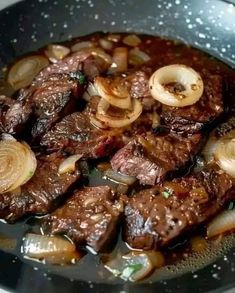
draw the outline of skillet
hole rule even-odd
[[[157,0],[129,0],[125,1],[105,0],[100,1],[90,0],[86,1],[72,0],[26,0],[0,12],[0,67],[3,67],[13,61],[16,57],[39,48],[47,44],[66,40],[73,37],[90,33],[96,31],[130,31],[158,35],[179,40],[201,49],[220,59],[234,68],[235,64],[235,8],[231,1],[211,0],[171,0],[167,1]],[[91,264],[80,269],[74,268],[66,268],[55,270],[41,264],[36,264],[29,261],[24,261],[13,253],[0,251],[0,287],[17,292],[111,292],[186,292],[223,292],[227,289],[235,287],[234,273],[235,267],[235,250],[233,249],[214,263],[196,272],[188,273],[172,279],[150,283],[131,284],[116,280],[112,283],[101,282],[91,277],[96,267]],[[20,223],[12,226],[0,223],[0,232],[20,240],[28,225]]]

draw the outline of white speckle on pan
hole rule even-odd
[[[193,276],[194,279],[198,278],[198,276],[199,275],[195,274]]]
[[[192,24],[188,24],[188,28],[191,29],[193,28],[193,25]]]
[[[206,37],[206,35],[202,33],[200,33],[198,34],[199,38],[201,38],[205,39]]]
[[[51,31],[49,37],[52,38],[54,37],[54,33],[52,32]]]
[[[189,11],[188,14],[189,15],[191,16],[192,15],[192,11]]]
[[[226,52],[226,48],[221,48],[221,50],[224,54]]]
[[[190,23],[191,20],[188,18],[184,21],[186,21],[186,23]]]
[[[179,0],[175,0],[175,4],[178,5],[180,5],[181,1]]]
[[[64,22],[63,27],[64,28],[68,28],[68,26],[67,22]]]
[[[198,17],[194,20],[201,25],[203,25],[203,20],[202,22],[201,18]]]
[[[206,48],[209,48],[207,49],[211,48],[211,44],[210,43],[206,43]]]
[[[113,26],[117,23],[114,21],[113,21],[111,22],[111,26]]]
[[[95,14],[94,17],[95,20],[98,20],[99,18],[99,14]]]

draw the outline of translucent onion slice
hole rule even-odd
[[[122,174],[111,169],[109,169],[104,172],[104,176],[113,181],[117,183],[123,183],[121,184],[131,185],[135,183],[136,179],[135,177]]]
[[[107,64],[112,64],[112,57],[103,50],[100,48],[94,47],[96,48],[90,47],[92,48],[88,48],[84,50],[85,52],[89,53],[94,56],[97,56],[104,60]]]
[[[45,53],[51,62],[58,62],[56,61],[61,60],[65,57],[70,53],[70,49],[64,46],[60,45],[52,44],[53,45],[48,45],[47,50],[46,49]]]
[[[0,193],[8,192],[16,189],[27,182],[33,175],[36,169],[37,163],[36,158],[34,154],[30,148],[26,143],[22,143],[12,140],[6,140],[4,141],[0,141]]]
[[[147,62],[151,59],[149,55],[142,51],[138,48],[134,48],[129,51],[129,62],[131,65],[138,66],[143,64]]]
[[[234,178],[235,178],[235,138],[232,139],[228,139],[224,138],[226,139],[221,139],[215,151],[214,156],[217,163],[220,167],[223,170],[228,174]]]
[[[107,78],[100,77],[96,77],[94,83],[95,86],[99,95],[109,103],[112,105],[122,109],[130,109],[131,105],[131,99],[129,94],[126,88],[118,82],[113,82],[111,81]]]
[[[219,139],[212,135],[211,135],[208,140],[205,146],[202,151],[202,154],[205,159],[207,163],[210,163],[214,161],[214,154],[219,144]]]
[[[106,39],[99,39],[100,46],[104,49],[107,50],[111,50],[113,47],[113,42]]]
[[[166,105],[176,107],[182,107],[194,104],[199,100],[202,95],[204,87],[202,79],[200,75],[193,69],[184,65],[180,64],[176,64],[162,67],[154,72],[151,77],[149,81],[149,86],[151,94],[155,99]]]
[[[129,35],[123,38],[123,43],[126,45],[133,46],[133,47],[137,46],[141,43],[141,39],[137,36],[133,34],[131,35]]]
[[[210,222],[207,228],[207,234],[209,238],[222,234],[231,230],[235,229],[235,209],[231,210],[224,211],[221,213]]]
[[[81,154],[78,154],[70,156],[63,161],[62,162],[59,166],[58,172],[59,174],[70,173],[74,172],[76,168],[76,162],[82,158],[84,156]]]
[[[146,277],[151,273],[154,268],[154,266],[148,254],[143,252],[137,253],[136,251],[135,253],[131,252],[131,253],[124,255],[123,256],[119,255],[105,264],[105,268],[115,275],[116,276],[121,278],[127,281],[128,280],[134,282],[142,279]]]
[[[123,47],[118,47],[114,49],[113,56],[113,63],[110,69],[109,68],[109,73],[112,73],[123,72],[127,70],[128,62],[128,52],[127,48]]]
[[[90,82],[89,82],[88,86],[82,97],[85,101],[89,102],[92,96],[98,96],[99,94],[94,84]]]
[[[31,56],[24,58],[20,60],[16,63],[13,66],[10,70],[7,79],[8,83],[16,90],[26,86],[30,85],[36,75],[45,67],[49,65],[49,63],[48,59],[42,56],[40,56],[34,55],[36,56]]]
[[[97,111],[96,115],[96,118],[105,123],[108,127],[119,128],[129,125],[132,123],[141,115],[142,111],[142,106],[141,102],[135,99],[133,101],[133,107],[132,111],[123,111],[123,115],[122,117],[118,117],[111,114],[108,114],[108,112],[105,114],[99,114]]]
[[[83,42],[79,42],[75,44],[71,47],[72,52],[75,52],[83,50],[89,48],[93,47],[95,45],[90,41],[81,41]]]
[[[39,260],[43,260],[46,262],[57,264],[61,264],[75,261],[81,258],[81,256],[76,250],[75,245],[68,240],[60,237],[40,235],[29,233],[27,233],[23,240],[22,248],[22,252],[26,257],[35,258]]]

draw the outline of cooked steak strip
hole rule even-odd
[[[176,237],[205,221],[218,212],[227,200],[234,198],[234,194],[229,192],[232,187],[232,183],[230,177],[221,171],[207,170],[200,173],[168,182],[164,182],[162,186],[157,186],[140,192],[130,199],[125,208],[125,223],[124,240],[132,247],[138,249],[156,249],[167,244]]]
[[[44,227],[47,232],[54,234],[60,233],[65,234],[74,241],[76,245],[87,245],[97,252],[105,249],[110,242],[117,233],[117,227],[118,221],[123,210],[122,201],[116,199],[114,192],[107,186],[101,186],[97,187],[85,187],[74,193],[70,199],[66,202],[64,206],[60,208],[47,217],[44,223]]]
[[[144,136],[139,136],[135,139],[131,141],[124,147],[117,152],[112,159],[111,163],[113,170],[120,172],[127,175],[134,176],[143,184],[153,185],[163,180],[171,172],[176,171],[184,166],[191,161],[195,154],[200,150],[202,138],[201,134],[196,134],[185,137],[179,136],[171,133],[161,136],[154,135],[153,133],[149,133],[143,137]]]
[[[86,114],[77,112],[72,114],[65,117],[62,121],[58,123],[53,127],[51,131],[47,132],[43,137],[41,141],[41,145],[46,147],[48,151],[49,150],[55,150],[62,149],[71,154],[82,154],[86,157],[93,158],[106,157],[114,153],[118,149],[124,145],[121,139],[121,132],[118,130],[103,130],[95,128],[91,123],[89,118]]]
[[[54,206],[57,200],[60,200],[71,188],[80,177],[80,171],[78,170],[71,174],[67,173],[60,175],[58,173],[59,166],[66,157],[55,153],[48,156],[44,155],[38,158],[38,165],[35,173],[31,180],[21,187],[20,192],[15,193],[7,193],[0,195],[0,218],[4,219],[7,221],[12,222],[28,214],[44,214],[50,211]]]
[[[21,132],[23,128],[22,127],[28,120],[32,113],[32,108],[30,104],[12,99],[5,96],[0,96],[0,132],[3,133],[19,133]]]
[[[197,103],[193,105],[185,107],[180,108],[163,105],[161,115],[163,120],[166,125],[170,126],[172,130],[179,132],[194,133],[199,131],[206,125],[212,122],[222,114],[224,110],[223,97],[223,84],[222,77],[218,75],[211,75],[208,72],[202,76],[204,83],[204,92],[202,96]]]

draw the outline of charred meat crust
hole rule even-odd
[[[45,230],[50,233],[55,234],[59,233],[65,234],[74,241],[76,245],[88,245],[96,252],[104,250],[117,233],[117,225],[122,214],[123,208],[122,200],[118,199],[113,191],[107,186],[100,186],[98,187],[85,187],[74,193],[64,206],[60,208],[46,218],[43,225]]]
[[[138,249],[157,249],[168,244],[178,236],[205,221],[218,212],[223,206],[226,201],[234,198],[234,194],[230,192],[232,187],[232,182],[229,176],[220,171],[211,170],[207,170],[194,175],[194,174],[187,177],[174,180],[170,182],[164,182],[162,186],[158,185],[150,189],[141,191],[129,200],[125,208],[125,219],[124,240],[132,247]]]

